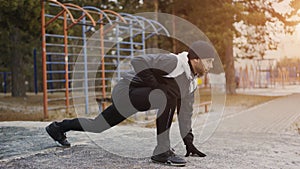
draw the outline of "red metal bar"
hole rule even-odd
[[[68,73],[69,75],[68,64],[68,34],[67,30],[68,32],[67,17],[67,12],[64,12],[64,21],[63,25],[64,31],[64,45],[65,61],[65,90],[66,88],[65,95],[66,99],[65,103],[66,107],[66,113],[68,113],[69,107],[69,77]]]
[[[93,26],[96,26],[96,23],[93,18],[86,10],[79,6],[71,3],[66,3],[62,5],[67,6],[79,9],[81,11],[85,14],[83,15],[82,15],[77,19],[73,21],[72,19],[72,23],[73,24],[69,25],[68,29],[69,29],[75,25],[80,21],[86,16],[89,18],[92,23]]]
[[[41,0],[42,10],[41,9],[42,27],[42,55],[43,75],[43,90],[44,114],[44,118],[48,118],[48,103],[47,84],[47,74],[46,55],[46,35],[45,37],[46,31],[46,27],[53,22],[58,19],[59,16],[64,15],[64,34],[65,52],[66,56],[65,57],[66,63],[65,67],[66,71],[65,77],[66,81],[66,103],[67,111],[68,113],[69,102],[68,75],[68,54],[67,43],[68,45],[67,36],[67,13],[74,24],[75,21],[70,11],[63,5],[59,2],[55,0],[47,0],[50,2],[58,4],[59,6],[63,8],[63,10],[57,14],[54,18],[50,19],[46,24],[45,15],[45,1]]]
[[[46,38],[45,33],[46,35],[45,17],[45,4],[44,0],[41,0],[41,21],[42,27],[41,25],[42,37],[42,63],[43,81],[43,100],[44,106],[43,104],[44,114],[44,118],[47,119],[48,117],[48,107],[47,84],[47,75],[46,58]]]
[[[67,7],[66,9],[66,6],[56,0],[46,0],[48,1],[56,4],[63,8],[63,10],[59,13],[66,11],[69,15],[70,18],[73,24],[75,22],[74,18],[72,14],[68,9]],[[56,18],[57,19],[60,15],[57,15]]]
[[[66,10],[63,10],[61,11],[54,17],[49,20],[45,25],[45,27],[46,27],[57,19],[58,19],[58,17],[62,15],[65,11]]]
[[[69,29],[73,27],[75,25],[82,19],[87,15],[85,14],[83,15],[77,19],[76,20],[76,21],[69,25],[67,29]]]
[[[127,24],[126,20],[118,13],[114,11],[110,10],[103,10],[103,12],[108,13],[110,13],[116,16],[122,20],[120,21],[122,21]]]

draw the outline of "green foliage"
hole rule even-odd
[[[39,40],[40,38],[40,26],[39,22],[40,14],[40,2],[35,0],[12,0],[8,1],[2,1],[0,4],[0,43],[0,51],[1,53],[0,64],[1,69],[7,71],[12,71],[12,86],[13,96],[24,96],[26,89],[25,83],[25,79],[29,78],[33,74],[30,70],[32,67],[32,51],[34,47],[40,46]]]
[[[280,0],[253,0],[249,1],[241,0],[161,0],[154,1],[144,0],[142,4],[140,0],[120,0],[116,1],[106,0],[58,0],[62,3],[72,3],[81,6],[94,6],[103,9],[109,9],[118,12],[133,13],[144,12],[155,12],[155,7],[154,2],[158,3],[158,12],[170,13],[183,18],[189,21],[198,27],[205,33],[215,46],[224,64],[228,64],[226,58],[234,56],[227,53],[229,48],[235,45],[247,52],[258,49],[254,45],[265,45],[265,48],[260,49],[263,56],[263,51],[271,48],[276,49],[276,42],[271,38],[262,38],[265,37],[271,37],[270,33],[266,32],[269,23],[279,22],[283,23],[287,26],[294,26],[299,23],[288,19],[295,15],[300,7],[300,1],[296,0],[291,1],[292,12],[284,14],[279,13],[273,9],[272,4],[276,2],[280,2]],[[37,47],[40,52],[41,29],[40,26],[40,0],[0,0],[0,71],[12,71],[20,83],[19,87],[22,87],[25,79],[31,82],[32,74],[32,50]],[[165,38],[160,38],[154,40],[159,46],[167,50],[172,51],[172,40]],[[245,26],[246,24],[246,29],[254,28],[255,32],[255,36],[251,33],[245,34],[241,31],[237,30],[234,24],[242,21]],[[59,22],[53,22],[47,29],[48,33],[56,32],[62,32],[62,24]],[[247,44],[232,44],[232,39],[245,36],[247,40]],[[178,51],[187,47],[177,42]],[[81,32],[75,29],[68,33],[76,34]],[[38,57],[40,62],[42,57]]]

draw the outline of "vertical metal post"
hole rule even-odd
[[[42,38],[42,63],[43,81],[43,99],[44,105],[43,103],[44,113],[44,118],[48,118],[48,102],[47,97],[48,99],[47,92],[47,75],[46,70],[47,72],[46,61],[46,38],[45,33],[46,35],[45,20],[45,1],[43,0],[41,0],[41,18],[42,26],[41,24]]]
[[[146,54],[146,49],[145,51],[146,47],[146,43],[145,40],[146,42],[145,35],[145,23],[143,20],[142,31],[143,29],[142,34],[142,49],[140,50],[142,50],[141,54],[144,55]],[[150,110],[149,110],[145,112],[145,120],[149,120],[149,118]]]
[[[131,19],[130,22],[130,27],[129,25],[130,33],[130,55],[132,59],[134,55],[133,56],[134,51],[133,44],[133,23]]]
[[[66,113],[69,113],[69,83],[69,79],[68,62],[68,36],[67,29],[68,31],[67,24],[67,13],[68,12],[64,11],[64,21],[63,25],[64,33],[64,46],[65,62],[65,99],[66,97],[65,103],[66,109]]]
[[[85,113],[88,114],[89,114],[89,107],[88,109],[89,103],[89,99],[88,94],[89,96],[88,85],[88,74],[87,57],[87,50],[86,33],[86,27],[85,25],[86,21],[86,17],[84,17],[82,21],[83,21],[84,25],[83,23],[82,28],[83,46],[83,50],[84,64],[84,87],[85,103]]]
[[[143,23],[142,27],[143,25],[142,30],[143,28],[142,35],[142,53],[143,55],[146,54],[146,49],[145,51],[146,46],[146,42],[144,41],[146,41],[145,36],[145,22],[143,22]]]
[[[176,37],[176,20],[175,15],[176,17],[175,12],[174,6],[173,4],[172,11],[172,29],[173,37]],[[172,43],[173,47],[172,51],[173,49],[173,53],[176,53],[177,51],[177,43],[175,38],[172,38]]]
[[[105,68],[104,51],[104,30],[103,23],[101,23],[100,26],[100,34],[101,56],[101,62],[102,78],[102,97],[105,98],[106,98],[106,90],[105,73]],[[100,21],[102,21],[103,17],[102,13],[101,15],[100,13]],[[105,109],[105,104],[104,101],[102,104],[102,108]]]
[[[119,35],[119,30],[120,28],[118,23],[116,26],[116,34],[115,39],[116,37],[117,52],[116,50],[117,56],[117,80],[119,81],[121,78],[120,65],[119,67],[120,61],[120,50]],[[117,18],[117,21],[119,21],[119,18]]]
[[[33,51],[34,63],[34,88],[35,94],[38,94],[38,90],[37,75],[37,62],[36,53],[36,49],[35,47]]]

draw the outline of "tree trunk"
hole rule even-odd
[[[158,21],[158,16],[159,4],[158,0],[154,0],[153,2],[154,4],[154,8],[155,16],[154,20]],[[157,35],[156,35],[152,37],[151,40],[152,41],[151,48],[158,48],[158,39]]]
[[[236,92],[235,75],[234,61],[233,52],[233,48],[232,39],[229,39],[227,43],[226,44],[225,49],[226,47],[225,57],[226,63],[225,61],[225,65],[226,83],[226,90],[228,94],[235,94]]]
[[[12,84],[12,96],[15,97],[22,97],[26,96],[25,74],[23,59],[25,57],[23,56],[25,54],[21,52],[21,44],[20,46],[21,39],[19,31],[15,29],[12,29],[15,31],[12,31],[11,40],[12,45],[11,46],[11,51],[12,57],[11,55],[11,60]]]

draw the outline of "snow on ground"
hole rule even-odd
[[[262,89],[243,91],[239,90],[238,93],[282,95],[286,95],[285,96],[245,110],[240,107],[227,107],[219,124],[217,129],[209,139],[205,142],[201,143],[199,137],[201,130],[194,130],[195,140],[195,145],[208,156],[204,158],[190,157],[184,158],[189,162],[185,168],[191,169],[202,168],[241,168],[246,169],[279,168],[300,169],[300,136],[298,132],[295,128],[291,127],[300,116],[299,106],[300,94],[299,86],[294,86],[285,91],[281,90],[271,91],[267,89]],[[0,137],[1,141],[0,146],[0,168],[144,168],[148,169],[159,168],[172,168],[172,167],[151,163],[149,159],[155,144],[155,129],[151,128],[143,128],[135,126],[118,126],[99,134],[90,134],[79,132],[68,132],[67,136],[72,143],[72,147],[64,149],[56,146],[46,133],[44,128],[50,122],[0,122],[0,128],[1,132]],[[185,154],[185,148],[181,141],[175,144],[176,153],[182,156]],[[195,125],[203,125],[203,120],[199,120]],[[201,114],[198,118],[205,118],[208,114]]]

